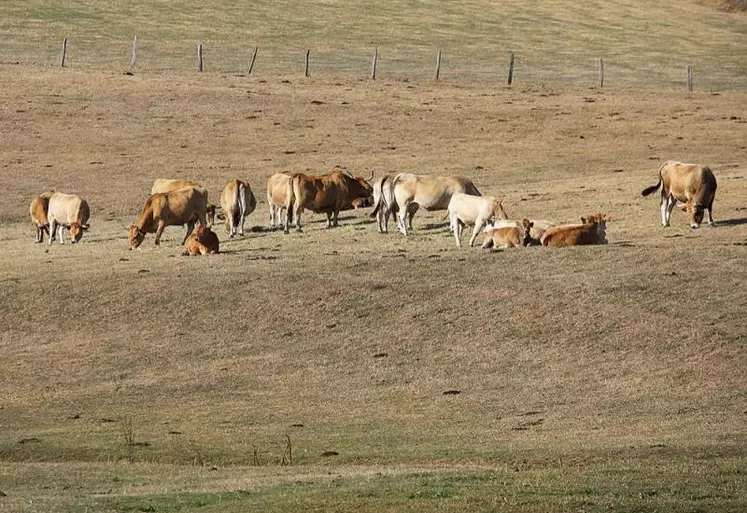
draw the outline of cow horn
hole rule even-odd
[[[367,181],[370,182],[373,180],[374,176],[374,172],[372,169],[371,176]]]

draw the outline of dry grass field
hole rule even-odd
[[[507,87],[470,80],[386,77],[376,82],[349,75],[198,73],[177,69],[137,70],[130,76],[95,62],[63,69],[3,55],[0,61],[0,162],[4,188],[0,208],[0,507],[2,512],[491,511],[613,511],[747,511],[747,126],[744,62],[725,48],[745,42],[745,18],[692,2],[673,8],[674,26],[688,13],[713,29],[702,45],[723,50],[713,64],[731,70],[722,84],[690,94],[672,86],[604,87],[538,80]],[[345,212],[339,229],[326,230],[322,215],[308,216],[305,234],[268,232],[264,182],[275,171],[324,173],[338,164],[359,175],[405,172],[469,175],[484,194],[499,195],[510,215],[570,221],[597,210],[611,214],[607,245],[564,249],[530,248],[495,252],[456,247],[440,212],[417,214],[412,235],[378,234],[367,209]],[[186,177],[204,181],[214,201],[229,178],[248,179],[259,201],[247,236],[229,242],[220,226],[222,255],[196,258],[180,257],[183,228],[168,228],[158,250],[149,234],[141,250],[127,251],[126,234],[156,177]],[[658,198],[639,195],[668,158],[709,164],[718,178],[714,228],[689,229],[684,212],[675,211],[669,229],[658,224]],[[36,245],[27,210],[33,196],[48,188],[81,194],[92,206],[91,228],[78,245]],[[49,32],[0,21],[14,51],[33,53],[27,35]],[[654,18],[660,8],[627,1],[612,17]],[[525,14],[529,19],[552,14],[561,29],[567,2],[550,2]],[[161,15],[164,46],[189,18]],[[57,13],[49,26],[71,28],[82,22]],[[20,3],[10,2],[6,11],[33,26]],[[466,16],[489,5],[476,0],[452,15]],[[96,13],[97,17],[136,16],[121,9]],[[664,54],[667,44],[650,42],[647,52]],[[675,45],[672,59],[685,63],[688,53]],[[130,34],[129,27],[113,24],[112,34]],[[584,13],[575,13],[567,23],[582,23]],[[436,48],[431,33],[419,45]]]

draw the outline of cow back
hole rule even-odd
[[[205,188],[199,182],[187,179],[164,179],[160,178],[155,180],[151,190],[151,194],[164,193],[190,187]]]

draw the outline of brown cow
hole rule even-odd
[[[642,191],[642,196],[647,196],[653,193],[661,186],[661,196],[660,205],[662,226],[669,226],[672,211],[678,201],[684,203],[689,217],[691,228],[698,228],[703,220],[705,209],[708,209],[709,225],[714,226],[714,221],[712,215],[713,205],[717,184],[714,174],[709,167],[695,164],[686,164],[674,161],[666,161],[659,170],[659,179],[656,185],[649,186]]]
[[[183,244],[194,228],[197,219],[202,225],[206,225],[207,194],[203,189],[193,188],[186,188],[165,193],[157,193],[150,196],[146,201],[142,209],[136,224],[131,225],[129,232],[129,239],[130,249],[139,247],[145,238],[146,233],[155,233],[155,245],[159,246],[161,235],[166,226],[179,226],[187,224],[187,231],[182,243]]]
[[[49,235],[48,209],[49,199],[54,193],[54,191],[47,191],[33,199],[29,209],[32,222],[35,226],[36,230],[36,243],[42,243],[45,232]]]
[[[159,178],[155,180],[151,189],[151,194],[164,193],[186,188],[195,188],[202,189],[205,193],[207,198],[207,189],[198,181],[186,179],[165,179]],[[216,205],[208,202],[206,209],[206,214],[207,226],[211,227],[214,223],[216,215]],[[193,221],[197,221],[196,217]]]
[[[47,218],[49,223],[49,245],[55,240],[56,232],[59,239],[60,244],[64,244],[63,233],[63,228],[68,228],[70,233],[72,243],[77,243],[81,238],[84,231],[88,230],[89,226],[88,222],[90,215],[90,211],[88,203],[83,199],[76,195],[55,192],[50,196],[48,204]]]
[[[401,173],[396,175],[392,181],[393,194],[399,215],[398,220],[398,229],[403,235],[407,235],[408,231],[412,229],[412,218],[420,207],[427,211],[442,210],[447,209],[452,195],[456,192],[474,196],[482,196],[470,179],[457,176],[440,176],[418,175],[407,173]]]
[[[191,256],[211,254],[215,254],[219,253],[219,240],[216,234],[207,227],[202,225],[198,225],[195,232],[188,237],[185,242],[185,248],[182,254],[185,256]]]
[[[513,226],[504,226],[489,228],[485,229],[486,235],[481,248],[489,248],[493,247],[502,249],[506,248],[524,246],[530,245],[531,241],[530,231],[533,226],[533,222],[525,218]]]
[[[283,173],[275,173],[267,180],[267,200],[270,212],[270,228],[274,228],[277,226],[285,226],[285,220],[283,218],[285,207],[288,188],[290,181],[291,175]]]
[[[222,192],[220,199],[221,208],[225,217],[226,230],[229,234],[229,238],[233,238],[237,232],[242,236],[244,235],[244,226],[245,218],[255,210],[256,206],[256,200],[249,184],[240,180],[235,179],[228,182]]]
[[[552,247],[561,247],[577,245],[607,244],[606,233],[606,222],[612,219],[606,214],[599,213],[581,218],[582,224],[560,225],[548,228],[542,235],[540,241],[543,246]]]
[[[356,201],[361,199],[370,200],[372,193],[372,188],[369,182],[361,177],[353,177],[341,169],[337,168],[332,172],[326,175],[316,176],[309,176],[301,173],[293,174],[287,188],[286,207],[287,213],[285,227],[285,233],[289,233],[292,213],[295,218],[297,231],[302,232],[301,217],[304,209],[326,213],[328,228],[339,226],[338,221],[338,212],[346,207],[355,205]]]

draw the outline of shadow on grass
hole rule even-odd
[[[716,221],[715,225],[716,227],[725,226],[736,226],[740,225],[747,224],[747,217],[742,217],[744,218],[723,219]]]

